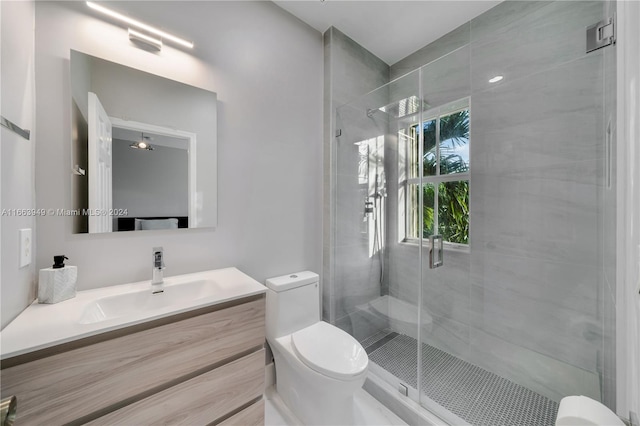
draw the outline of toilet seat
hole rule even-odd
[[[368,365],[368,357],[363,347],[352,336],[340,329],[323,321],[321,321],[291,334],[291,342],[294,352],[305,365],[322,374],[340,380],[353,380],[365,373]]]

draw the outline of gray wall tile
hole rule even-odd
[[[600,400],[599,380],[596,374],[571,365],[522,346],[513,344],[488,333],[483,329],[472,327],[470,331],[470,339],[469,352],[473,354],[473,363],[541,394],[555,401],[559,401],[563,397],[569,395],[583,395]]]
[[[488,333],[498,336],[503,340],[549,356],[553,358],[592,372],[596,371],[597,355],[602,339],[602,329],[597,317],[589,313],[570,309],[534,298],[525,297],[518,292],[501,290],[497,291],[476,285],[472,286],[470,316],[472,324]]]
[[[324,35],[325,72],[324,77],[325,90],[324,127],[324,157],[325,207],[323,211],[324,236],[323,249],[323,319],[341,325],[349,324],[348,314],[363,300],[379,295],[380,285],[378,280],[368,278],[369,270],[380,264],[368,256],[368,235],[363,234],[363,201],[357,181],[357,151],[353,142],[340,144],[334,136],[337,128],[345,127],[336,121],[336,108],[361,96],[387,83],[389,74],[389,66],[333,26]],[[369,134],[375,133],[377,129],[369,129],[365,114],[361,115],[362,124],[353,126],[349,138],[367,138]],[[377,117],[381,126],[386,126],[384,119]]]
[[[553,1],[524,0],[522,1],[505,1],[470,21],[470,30],[473,35],[474,39],[479,39],[493,35],[495,33],[511,27],[513,23],[529,16],[537,10],[553,3]]]
[[[470,23],[465,23],[442,37],[392,65],[390,69],[390,79],[393,80],[406,74],[422,66],[440,58],[468,44],[470,40]]]
[[[602,16],[602,2],[576,2],[556,1],[540,7],[517,19],[507,23],[503,19],[487,23],[482,18],[476,19],[487,24],[483,26],[479,23],[472,25],[471,36],[471,53],[473,66],[472,87],[473,91],[484,90],[491,86],[488,80],[497,75],[503,75],[505,82],[537,73],[541,71],[556,67],[560,64],[585,56],[585,27],[598,22]]]
[[[422,68],[422,85],[423,99],[426,104],[425,109],[436,107],[470,96],[470,50],[468,46],[464,46],[430,63]]]

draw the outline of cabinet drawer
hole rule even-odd
[[[218,426],[263,426],[265,423],[265,402],[263,398],[257,402],[218,424]]]
[[[262,395],[264,388],[264,350],[260,350],[228,364],[208,372],[95,420],[88,425],[96,426],[152,424],[175,425],[206,425]]]
[[[19,402],[16,424],[60,424],[80,420],[89,420],[100,414],[104,414],[175,384],[188,375],[241,353],[260,346],[264,344],[264,298],[203,314],[46,357],[1,370],[2,395],[16,395]]]

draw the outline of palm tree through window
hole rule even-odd
[[[407,239],[427,238],[435,234],[441,234],[446,242],[464,244],[469,244],[469,144],[470,140],[468,100],[462,108],[458,102],[447,108],[441,108],[432,112],[431,118],[423,121],[421,125],[413,125],[409,131],[411,143],[409,145],[409,178],[407,182],[408,208]],[[423,197],[423,208],[420,215],[419,211],[420,190]],[[422,151],[419,145],[419,132],[422,132]],[[422,168],[422,184],[420,184],[420,168]]]

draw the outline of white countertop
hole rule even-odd
[[[266,292],[266,287],[234,267],[164,278],[165,288],[195,281],[205,281],[212,284],[213,290],[200,294],[191,300],[180,300],[170,305],[155,309],[147,308],[120,316],[92,323],[81,323],[87,307],[102,299],[125,294],[147,291],[151,292],[150,280],[76,292],[76,297],[54,304],[40,304],[35,301],[0,332],[0,359],[5,359],[61,344],[184,312]]]

